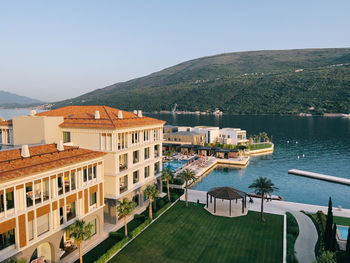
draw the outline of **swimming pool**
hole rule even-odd
[[[347,226],[337,226],[339,233],[342,239],[347,240],[348,235],[348,231],[349,227]]]
[[[169,168],[173,171],[175,171],[179,168],[185,164],[186,164],[187,161],[183,160],[172,159],[174,160],[171,161],[163,164],[163,169],[165,168]]]

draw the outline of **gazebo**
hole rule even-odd
[[[247,194],[244,192],[240,190],[230,187],[217,187],[211,189],[207,192],[206,199],[206,206],[208,209],[209,205],[209,195],[210,197],[210,203],[212,203],[212,199],[214,196],[214,213],[216,213],[216,199],[229,200],[229,216],[231,216],[231,204],[232,200],[236,200],[236,204],[238,200],[238,199],[242,199],[242,214],[244,214],[244,209],[246,208]]]

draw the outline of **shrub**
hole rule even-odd
[[[144,222],[146,219],[145,215],[143,214],[135,214],[134,217],[134,219],[140,221],[140,222]]]
[[[161,200],[158,200],[156,205],[157,209],[158,210],[162,208],[165,204],[164,200],[163,199],[159,199]]]
[[[118,242],[120,241],[125,237],[122,233],[118,232],[110,232],[109,235],[109,237]]]
[[[175,202],[179,197],[177,194],[173,193],[171,196],[171,202]]]
[[[290,263],[297,263],[298,261],[296,258],[294,247],[296,239],[299,234],[299,229],[297,221],[291,213],[287,212],[286,214],[287,218],[287,262]]]
[[[160,209],[155,213],[154,218],[156,218],[163,212],[172,204],[170,203],[168,203]]]

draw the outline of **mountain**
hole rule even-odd
[[[26,106],[31,105],[44,103],[41,101],[24,96],[19,95],[12,93],[0,90],[0,107],[15,107]]]
[[[128,110],[139,109],[146,111],[170,110],[176,102],[179,110],[202,111],[220,109],[225,113],[244,114],[294,114],[302,112],[320,113],[327,112],[350,112],[350,48],[333,48],[331,49],[305,49],[256,51],[228,53],[191,60],[143,77],[119,83],[67,100],[55,103],[54,108],[66,105],[99,105],[103,104]]]

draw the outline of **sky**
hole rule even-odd
[[[0,2],[0,89],[49,102],[72,98],[87,92],[113,84],[149,74],[191,59],[228,52],[275,49],[350,47],[350,0],[328,1],[324,0],[292,1],[246,0],[218,1],[192,0],[160,1],[75,0],[69,1],[5,0]]]

